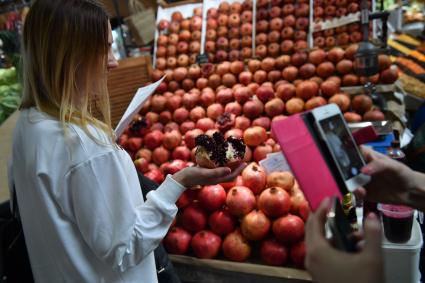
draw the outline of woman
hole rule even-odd
[[[164,183],[155,191],[148,194],[146,202],[144,202],[135,168],[128,154],[117,146],[110,122],[106,77],[107,71],[118,65],[111,51],[112,36],[110,26],[106,12],[96,0],[36,0],[27,16],[23,31],[24,92],[20,115],[14,134],[10,179],[11,187],[15,187],[33,273],[36,282],[157,282],[153,252],[167,232],[177,211],[175,202],[184,190],[197,185],[214,184],[231,180],[241,172],[242,166],[232,172],[229,168],[206,169],[191,167],[167,177]],[[93,115],[94,109],[102,114],[102,120],[97,120]]]

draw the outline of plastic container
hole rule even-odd
[[[415,218],[413,221],[412,233],[409,241],[402,244],[398,244],[390,242],[383,236],[383,246],[384,264],[386,283],[419,283],[421,276],[419,269],[420,252],[423,244],[422,233],[419,224]]]
[[[408,242],[411,237],[412,226],[413,220],[414,211],[412,208],[400,205],[379,204],[378,209],[381,213],[382,220],[384,233],[387,240],[394,243],[403,243]]]

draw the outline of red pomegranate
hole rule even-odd
[[[162,172],[158,169],[153,169],[144,174],[144,176],[159,184],[163,182],[164,178],[164,176]]]
[[[144,143],[145,147],[151,150],[153,150],[158,147],[162,144],[164,138],[164,134],[160,131],[156,130],[147,134],[144,139]]]
[[[176,204],[179,209],[183,209],[187,207],[188,205],[192,203],[194,199],[196,199],[198,191],[199,190],[193,190],[187,189],[189,190],[186,190],[181,194],[176,203]]]
[[[279,218],[274,221],[272,228],[274,234],[277,239],[285,243],[294,243],[300,240],[304,237],[304,223],[302,219],[295,215],[289,214]]]
[[[172,153],[172,159],[181,159],[179,160],[189,161],[191,156],[190,150],[187,148],[188,147],[183,145],[175,148]]]
[[[271,225],[270,221],[264,213],[260,210],[253,210],[242,218],[241,224],[240,226],[242,235],[249,240],[256,241],[262,240],[268,233],[270,229]]]
[[[152,159],[155,164],[159,166],[164,163],[168,161],[170,157],[170,152],[162,146],[158,147],[154,150],[152,155]]]
[[[257,163],[254,162],[250,164],[243,170],[242,175],[244,186],[248,187],[254,194],[260,194],[263,190],[266,184],[266,173],[262,167],[257,164]]]
[[[199,192],[198,195],[198,199],[201,206],[202,207],[209,211],[213,211],[218,209],[220,208],[225,204],[226,200],[226,193],[223,187],[222,186],[217,184],[217,185],[204,186]]]
[[[284,171],[286,172],[273,172],[267,175],[267,187],[278,187],[283,189],[288,192],[290,192],[293,187],[295,183],[295,181],[294,177],[291,172]]]
[[[281,266],[286,264],[288,257],[288,250],[284,245],[273,238],[272,238],[264,240],[261,244],[260,251],[260,257],[262,262],[268,265],[277,266]]]
[[[231,233],[226,236],[223,242],[222,248],[224,256],[228,259],[234,261],[241,262],[246,261],[249,257],[251,253],[251,247],[247,239],[245,239],[239,230],[235,230],[235,231]]]
[[[257,202],[258,208],[265,213],[268,217],[279,217],[284,215],[289,212],[291,205],[290,196],[284,189],[277,187],[272,187],[263,191],[260,195]]]
[[[245,130],[244,135],[244,139],[245,143],[249,146],[257,146],[261,144],[267,140],[267,134],[265,129],[258,126],[254,126]]]
[[[175,159],[177,160],[172,160],[171,162],[167,162],[163,164],[162,164],[160,168],[165,176],[166,176],[169,174],[171,174],[172,175],[185,168],[188,166],[186,161]]]
[[[303,241],[301,241],[291,246],[290,251],[290,256],[293,263],[297,266],[301,268],[304,268],[304,261],[306,253],[305,242]]]
[[[221,209],[214,212],[209,216],[208,223],[209,226],[213,232],[219,235],[226,235],[230,233],[234,230],[236,223],[236,221],[234,217],[225,209]]]
[[[186,253],[188,251],[192,236],[185,230],[179,227],[172,227],[164,239],[164,245],[166,249],[169,253],[174,254],[182,255]]]
[[[175,148],[181,143],[182,137],[179,131],[175,130],[171,130],[173,131],[167,132],[164,134],[163,145],[166,149],[171,150]]]
[[[221,238],[217,235],[210,231],[203,230],[198,232],[192,237],[191,244],[192,249],[195,254],[198,258],[209,259],[215,258],[219,252],[221,247]]]
[[[228,192],[226,200],[226,204],[228,208],[230,213],[238,217],[242,216],[248,213],[253,210],[256,204],[256,200],[254,195],[250,189],[244,186],[235,186]]]
[[[190,232],[194,233],[200,231],[205,228],[205,227],[207,223],[207,215],[204,210],[200,207],[198,203],[193,203],[186,207],[183,212],[181,219],[183,227]]]
[[[270,145],[266,144],[264,145],[260,145],[255,148],[253,152],[253,155],[254,161],[259,162],[267,157],[267,154],[269,154],[273,152],[273,147]]]

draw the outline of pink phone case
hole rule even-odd
[[[299,184],[313,211],[317,209],[321,202],[325,197],[336,196],[342,200],[342,195],[337,184],[315,141],[304,121],[300,113],[272,123],[272,130]]]

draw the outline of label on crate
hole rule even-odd
[[[290,171],[291,171],[290,167],[283,153],[284,152],[277,152],[268,154],[267,153],[267,157],[259,162],[260,166],[262,166],[265,170],[267,174],[269,174],[273,172]]]
[[[355,13],[347,15],[348,16],[343,16],[339,18],[335,18],[331,20],[322,21],[314,23],[312,32],[315,32],[334,28],[356,22],[360,21],[360,12]]]

